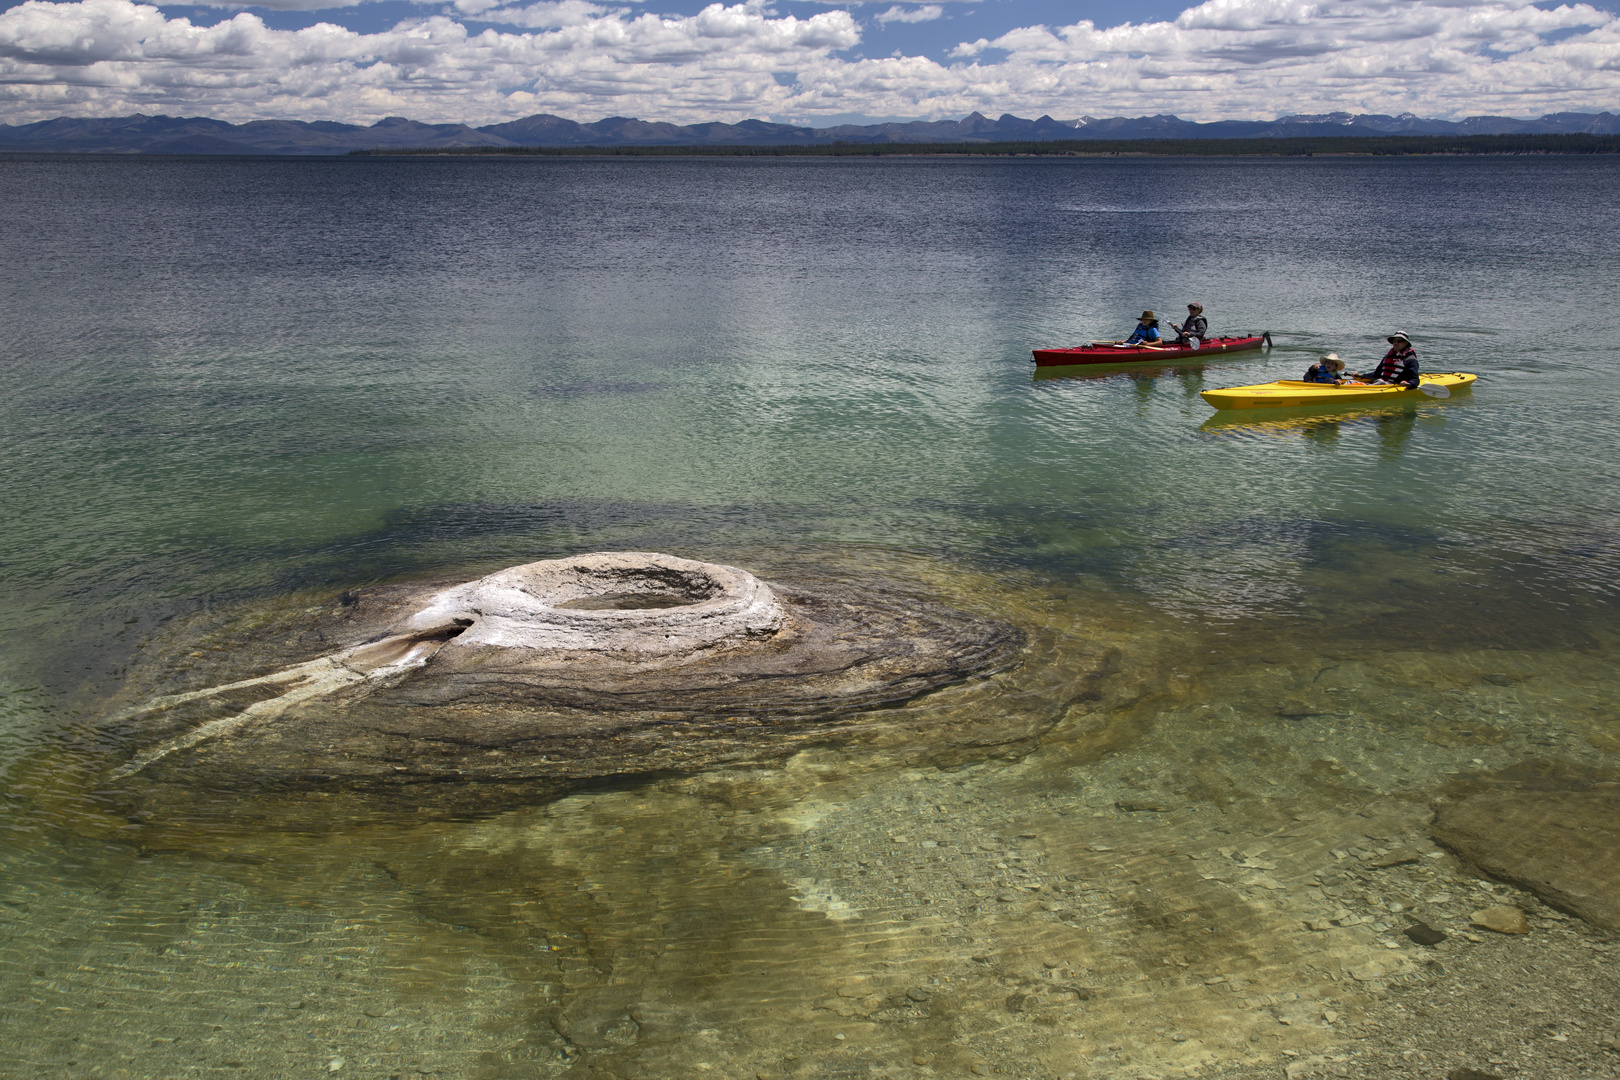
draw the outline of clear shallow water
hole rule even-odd
[[[907,1072],[984,1060],[1040,1060],[1043,1076],[1119,1067],[1133,1044],[1203,1061],[1152,1034],[1169,988],[1126,992],[1168,950],[1115,887],[1123,847],[1162,890],[1236,925],[1227,966],[1258,941],[1282,942],[1246,978],[1268,994],[1313,994],[1274,913],[1163,862],[1221,828],[1262,836],[1295,822],[1297,877],[1358,829],[1419,835],[1425,797],[1462,771],[1545,757],[1612,771],[1615,753],[1616,391],[1608,312],[1620,175],[1608,159],[1197,161],[191,161],[21,158],[0,162],[2,532],[0,750],[13,762],[5,859],[12,921],[4,968],[11,1042],[35,1070],[78,1061],[157,1076],[192,1067],[299,1076],[317,1067],[498,1076],[674,1069]],[[92,724],[149,638],[177,614],[331,593],[369,581],[609,548],[660,550],[761,568],[800,556],[902,574],[1058,637],[1030,657],[1064,683],[1063,634],[1121,649],[1124,685],[1107,710],[1069,713],[1033,755],[942,774],[891,748],[796,760],[779,772],[677,780],[464,825],[371,826],[320,838],[177,829],[157,840],[96,817],[54,732]],[[1414,408],[1288,423],[1212,424],[1198,389],[1297,375],[1321,349],[1369,362],[1394,328],[1412,333],[1426,369],[1480,372],[1473,396]],[[1270,354],[1199,367],[1033,381],[1029,349],[1123,334],[1144,305],[1173,316],[1199,298],[1216,332],[1272,331]],[[984,949],[1009,960],[1115,987],[1040,1026],[981,1009]],[[1013,920],[993,897],[1030,844],[1049,882],[1076,875],[1095,892]],[[875,980],[895,992],[969,984],[955,1013],[842,994]],[[1189,990],[1174,1005],[1200,1033],[1243,1026]],[[1176,807],[1164,817],[1118,809],[1136,798]]]

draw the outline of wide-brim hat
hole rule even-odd
[[[1156,316],[1154,312],[1150,310],[1147,310],[1142,313],[1140,320],[1156,320]]]
[[[1343,362],[1337,354],[1333,352],[1329,352],[1319,356],[1319,361],[1336,363],[1342,365]]]
[[[1389,343],[1393,344],[1398,341],[1403,341],[1409,344],[1411,343],[1408,335],[1403,332],[1396,332],[1386,339]]]

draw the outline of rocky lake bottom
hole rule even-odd
[[[759,759],[591,785],[541,805],[376,813],[345,792],[240,793],[240,822],[165,788],[154,813],[82,795],[72,762],[60,756],[14,772],[0,908],[0,1037],[13,1051],[0,1076],[179,1076],[906,1078],[989,1075],[1039,1078],[1497,1076],[1553,1079],[1620,1076],[1620,938],[1476,867],[1436,840],[1435,810],[1485,794],[1544,792],[1614,801],[1620,740],[1609,646],[1588,626],[1579,647],[1517,627],[1518,648],[1480,631],[1448,646],[1341,618],[1280,628],[1183,623],[1136,602],[945,570],[906,555],[878,564],[970,610],[994,606],[1031,634],[1020,668],[938,692]],[[1522,910],[1524,923],[1490,930],[1492,908]],[[278,802],[302,808],[277,825]]]

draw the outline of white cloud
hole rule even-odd
[[[875,17],[879,23],[887,24],[892,22],[907,23],[918,23],[936,20],[944,15],[944,7],[939,4],[928,4],[918,7],[906,9],[896,4]]]
[[[499,0],[455,0],[454,7],[458,12],[474,18],[478,21],[525,27],[535,29],[546,29],[585,25],[610,13],[608,9],[587,0],[549,0],[525,6],[499,6]]]
[[[1191,119],[1246,118],[1335,110],[1453,116],[1487,113],[1517,115],[1620,107],[1620,18],[1583,3],[1542,9],[1524,0],[1208,0],[1171,21],[1100,29],[1086,20],[1066,27],[1029,26],[960,46],[946,64],[919,56],[856,60],[842,54],[860,43],[860,27],[846,10],[829,10],[811,18],[777,17],[759,3],[715,4],[690,17],[664,17],[578,0],[452,0],[451,12],[366,35],[327,23],[296,31],[273,30],[249,12],[203,27],[130,0],[28,1],[0,13],[0,118],[13,124],[60,115],[171,114],[369,121],[388,115],[485,123],[545,111],[584,120],[614,114],[680,122],[760,116],[811,122],[822,116],[960,116],[970,111],[1063,116],[1173,112]],[[892,5],[879,19],[907,21],[942,8]]]

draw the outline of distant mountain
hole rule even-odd
[[[479,132],[505,140],[507,145],[555,147],[599,146],[806,145],[832,141],[818,137],[812,129],[752,120],[731,124],[716,122],[685,126],[620,117],[607,118],[590,124],[584,124],[547,114],[539,114],[519,120],[480,128]]]
[[[1167,115],[1130,119],[1084,117],[1074,122],[1077,132],[1069,138],[1126,139],[1169,138],[1237,138],[1408,135],[1606,134],[1620,134],[1620,117],[1606,112],[1596,114],[1578,113],[1549,114],[1534,120],[1489,116],[1470,117],[1456,122],[1421,118],[1409,113],[1397,116],[1341,113],[1285,116],[1272,121],[1221,121],[1198,124]]]
[[[331,122],[253,121],[238,125],[206,118],[178,118],[139,115],[104,119],[59,118],[21,126],[0,125],[0,151],[177,154],[342,154],[356,149],[519,145],[460,124],[424,124],[398,117],[388,117],[368,127]]]
[[[914,122],[867,125],[846,125],[816,130],[815,134],[825,141],[885,143],[934,142],[1045,141],[1077,138],[1079,121],[1059,121],[1045,115],[1031,122],[1005,113],[995,121],[975,112],[960,121]]]
[[[368,126],[339,123],[266,120],[235,125],[214,119],[135,115],[121,118],[61,118],[18,126],[0,124],[0,151],[172,154],[340,154],[363,149],[424,149],[478,147],[781,146],[841,143],[962,143],[1080,139],[1185,139],[1405,135],[1620,134],[1620,116],[1606,113],[1553,113],[1534,120],[1486,116],[1450,121],[1426,119],[1409,114],[1397,116],[1338,113],[1288,116],[1269,121],[1192,122],[1169,116],[1026,120],[1006,113],[994,121],[976,112],[958,121],[920,121],[810,128],[753,120],[683,125],[616,117],[585,124],[547,114],[475,128],[462,124],[425,124],[394,116]]]

